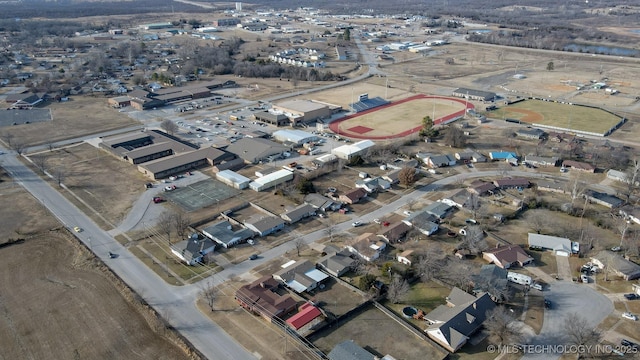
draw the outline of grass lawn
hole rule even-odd
[[[621,319],[617,316],[610,315],[602,321],[598,327],[602,330],[605,331],[610,329]]]
[[[550,252],[546,251],[528,251],[529,255],[534,258],[536,266],[546,273],[550,275],[557,274],[557,262],[554,255]]]
[[[222,269],[214,264],[207,266],[203,265],[193,266],[188,266],[179,261],[170,251],[169,247],[165,245],[152,242],[148,242],[141,245],[146,250],[165,265],[182,279],[186,281],[193,280],[200,280],[205,277],[209,276],[216,272],[216,269],[220,270]]]
[[[539,124],[590,132],[599,133],[605,133],[618,123],[621,119],[617,116],[599,109],[581,106],[571,105],[547,101],[535,100],[528,100],[504,107],[492,112],[492,117],[499,118],[509,118],[521,120],[528,123]]]
[[[596,281],[599,286],[613,293],[627,293],[632,292],[631,282],[620,279],[613,275],[608,276],[609,280],[607,281],[604,280],[604,274],[599,272],[596,276]]]
[[[544,297],[541,293],[537,294],[531,291],[528,296],[528,307],[527,314],[524,323],[532,327],[536,334],[539,334],[544,322]]]
[[[631,338],[636,339],[640,338],[640,325],[638,321],[632,321],[627,319],[623,319],[623,320],[620,324],[616,329],[616,331]]]

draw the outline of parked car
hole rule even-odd
[[[623,346],[630,347],[636,349],[639,347],[638,344],[637,344],[626,339],[622,339],[620,343]]]
[[[352,223],[353,228],[354,227],[358,227],[363,225],[364,224],[360,221],[356,221]]]
[[[333,193],[337,192],[337,189],[334,187],[330,187],[326,190],[329,190],[327,191]]]
[[[552,302],[549,300],[545,299],[544,301],[544,305],[546,309],[551,309],[552,307]]]
[[[156,196],[157,197],[153,197],[153,203],[161,203],[165,201],[164,198]]]
[[[542,284],[535,282],[531,285],[531,288],[541,291],[543,291],[543,289]]]
[[[611,251],[616,252],[618,252],[622,250],[620,246],[614,246],[616,247],[612,247],[611,250]]]
[[[409,216],[413,213],[411,211],[405,210],[404,212],[403,210],[403,214],[407,216]]]
[[[176,186],[174,185],[167,185],[169,186],[165,186],[164,191],[172,191],[176,189]]]
[[[250,255],[248,259],[250,260],[254,260],[258,259],[258,255],[257,254],[254,254]]]
[[[622,315],[622,317],[630,320],[637,321],[638,319],[639,318],[635,315],[629,312],[624,312]]]
[[[83,229],[77,226],[76,225],[73,229],[75,232],[79,233],[83,231]]]
[[[635,300],[639,298],[640,298],[640,295],[639,295],[635,293],[631,293],[627,294],[624,294],[624,297],[628,300]]]
[[[145,186],[146,190],[147,189],[153,188],[153,183],[146,183]]]
[[[374,221],[373,219],[374,223],[379,224],[381,224],[381,221],[378,219],[374,219]]]
[[[588,276],[587,276],[584,274],[582,274],[580,278],[581,278],[581,282],[584,283],[589,283],[589,279]]]

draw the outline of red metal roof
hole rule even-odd
[[[287,324],[288,324],[296,330],[300,329],[302,327],[321,315],[320,310],[316,307],[307,303],[306,303],[300,307],[300,311],[296,314],[286,320]]]

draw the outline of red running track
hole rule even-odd
[[[465,109],[459,111],[436,119],[434,119],[434,125],[442,125],[452,121],[464,115],[467,109],[474,109],[474,105],[462,99],[439,96],[434,96],[419,94],[385,105],[366,110],[343,118],[335,121],[330,124],[329,127],[332,131],[351,138],[377,140],[383,140],[397,138],[407,136],[414,133],[419,132],[422,126],[415,127],[395,134],[384,136],[366,136],[366,134],[360,134],[349,132],[348,134],[343,131],[339,132],[339,124],[344,121],[351,119],[386,108],[394,106],[419,99],[442,99],[451,101],[455,101],[460,103],[465,104]]]

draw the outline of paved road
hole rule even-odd
[[[87,216],[78,209],[56,190],[40,178],[16,158],[14,154],[3,154],[2,165],[13,178],[45,206],[65,227],[72,228],[77,225],[84,230],[75,235],[88,246],[120,277],[166,319],[200,351],[209,359],[255,359],[253,355],[248,352],[221,328],[202,314],[196,307],[195,302],[200,288],[195,285],[181,291],[175,291],[179,288],[167,284],[135,256],[131,254],[109,234],[100,228]],[[121,255],[115,259],[110,259],[107,252],[113,252]]]

